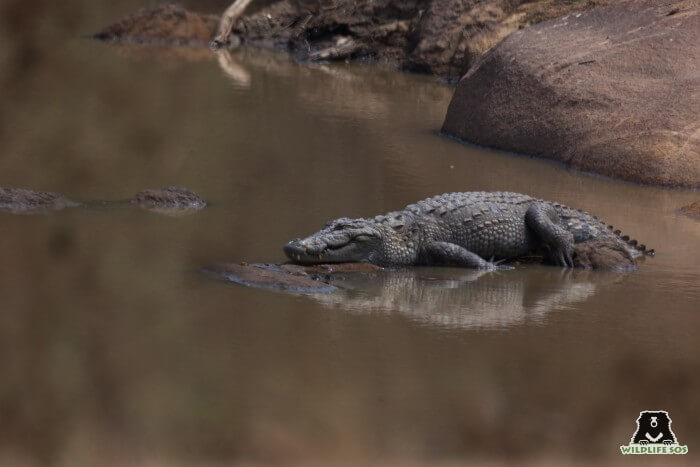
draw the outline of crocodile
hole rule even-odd
[[[630,257],[654,254],[654,250],[649,249],[587,212],[558,203],[535,198],[524,194],[509,192],[457,192],[439,195],[408,205],[405,209],[370,218],[339,218],[328,223],[319,231],[304,239],[294,239],[284,246],[284,252],[292,261],[303,264],[365,262],[387,267],[396,267],[417,265],[452,266],[494,270],[508,267],[499,263],[543,251],[551,263],[565,268],[574,267],[574,245],[594,239],[611,239],[624,246]]]
[[[186,215],[206,207],[207,203],[194,192],[186,188],[176,187],[170,187],[159,189],[147,189],[140,192],[128,200],[114,200],[108,201],[98,200],[83,202],[76,202],[60,194],[52,192],[36,191],[19,188],[8,188],[0,187],[0,211],[15,213],[46,213],[74,207],[108,207],[128,202],[154,212],[169,215]]]

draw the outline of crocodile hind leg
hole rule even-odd
[[[527,211],[525,217],[525,222],[528,227],[535,235],[538,240],[548,248],[551,256],[551,260],[556,264],[563,267],[574,267],[572,258],[574,247],[574,235],[560,225],[561,220],[554,207],[545,203],[534,203]]]
[[[513,269],[509,266],[499,266],[495,263],[487,261],[474,253],[459,245],[449,242],[435,241],[428,244],[424,249],[424,264],[430,265],[454,266],[488,270],[505,269]]]

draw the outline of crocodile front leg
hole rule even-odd
[[[510,269],[509,267],[499,266],[492,262],[487,261],[463,247],[449,242],[435,241],[428,244],[424,249],[424,264],[429,265],[452,266],[491,270],[500,269]]]
[[[535,203],[528,208],[525,217],[526,224],[539,240],[549,248],[552,261],[558,265],[564,267],[574,267],[572,256],[574,248],[574,239],[573,234],[565,229],[559,224],[561,220],[555,209],[550,205],[543,203]]]

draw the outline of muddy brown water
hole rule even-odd
[[[559,165],[465,145],[437,134],[453,89],[433,79],[364,65],[307,66],[293,63],[282,57],[248,50],[217,59],[204,49],[149,58],[140,50],[126,50],[84,40],[66,40],[43,51],[37,64],[3,70],[4,103],[0,104],[0,185],[58,192],[78,201],[125,198],[145,186],[187,185],[211,204],[196,215],[171,218],[128,207],[70,210],[48,215],[21,216],[2,213],[0,252],[0,463],[95,465],[106,458],[115,464],[178,465],[242,460],[282,462],[385,461],[400,465],[411,461],[556,459],[620,460],[619,445],[628,443],[641,409],[668,409],[678,438],[696,460],[700,452],[700,221],[678,215],[678,208],[697,199],[697,193],[646,188],[568,171]],[[281,261],[284,242],[316,230],[332,217],[377,215],[434,194],[471,190],[512,190],[559,201],[591,211],[657,251],[637,272],[626,274],[572,271],[533,265],[491,274],[453,269],[427,269],[345,276],[338,293],[306,296],[244,288],[200,274],[200,267],[218,261]]]

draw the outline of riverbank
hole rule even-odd
[[[585,2],[572,2],[561,0],[538,0],[529,2],[458,0],[337,0],[321,3],[281,0],[238,18],[232,26],[231,43],[287,51],[300,60],[322,61],[343,60],[366,60],[390,63],[404,70],[434,74],[456,82],[478,58],[512,32],[546,20],[610,3],[614,0],[589,0]],[[94,34],[97,39],[146,43],[189,43],[197,45],[215,38],[218,16],[194,13],[176,5],[141,9]]]
[[[230,44],[285,50],[301,61],[361,60],[388,63],[404,70],[430,73],[454,82],[463,76],[448,110],[442,131],[475,144],[554,159],[577,169],[643,184],[690,188],[700,188],[700,128],[694,118],[700,110],[699,86],[692,69],[700,62],[700,16],[692,1],[678,1],[659,6],[637,1],[591,1],[587,2],[539,1],[522,3],[502,1],[426,0],[333,1],[326,4],[281,0],[233,21]],[[96,33],[95,38],[131,43],[202,45],[217,34],[217,16],[193,14],[176,5],[141,10]]]

